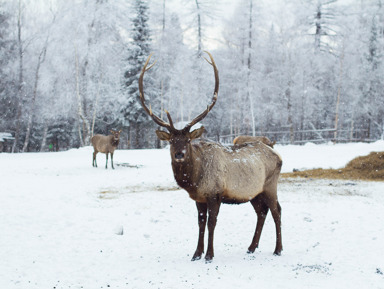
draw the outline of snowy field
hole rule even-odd
[[[173,178],[168,150],[118,150],[115,154],[115,170],[105,170],[105,155],[98,154],[98,168],[92,168],[92,149],[89,147],[56,153],[0,154],[0,289],[23,288],[90,288],[165,288],[221,288],[384,288],[384,182],[370,182],[331,180],[282,180],[279,185],[279,200],[282,207],[282,229],[284,250],[279,257],[272,254],[275,244],[275,229],[270,213],[265,224],[260,246],[253,255],[246,252],[254,233],[256,216],[251,205],[222,205],[215,233],[215,259],[207,265],[204,260],[190,261],[196,247],[198,230],[195,204],[184,191],[177,189]],[[371,144],[344,144],[332,145],[276,146],[284,161],[283,171],[288,172],[295,168],[340,168],[356,156],[384,150],[384,141]]]

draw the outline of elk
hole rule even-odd
[[[233,144],[238,145],[246,143],[259,142],[261,142],[273,148],[273,147],[276,142],[277,141],[273,141],[273,143],[268,137],[262,136],[251,136],[243,135],[245,136],[240,136],[236,137],[233,141]]]
[[[97,167],[96,156],[98,152],[105,153],[106,155],[106,164],[105,168],[107,169],[108,158],[108,154],[112,155],[111,156],[111,163],[112,169],[114,169],[113,162],[113,154],[119,143],[119,139],[121,131],[111,130],[111,135],[105,136],[106,135],[97,134],[95,135],[91,138],[91,142],[94,149],[92,166]]]
[[[214,68],[215,86],[212,101],[203,112],[196,117],[181,130],[175,128],[169,112],[165,111],[169,122],[167,122],[155,115],[151,108],[146,107],[143,86],[144,73],[150,69],[154,64],[147,68],[151,55],[147,59],[139,78],[139,84],[140,100],[143,108],[156,124],[169,131],[155,130],[159,139],[170,143],[171,161],[174,177],[178,185],[188,192],[190,198],[195,201],[198,213],[198,224],[199,230],[197,247],[191,261],[199,260],[204,252],[204,237],[206,225],[208,220],[208,244],[205,256],[206,262],[211,262],[214,256],[214,249],[213,244],[215,228],[220,207],[222,203],[237,204],[250,202],[257,214],[257,223],[253,239],[248,249],[248,253],[253,253],[258,246],[262,230],[268,211],[271,210],[276,230],[276,243],[274,254],[280,256],[282,249],[281,222],[281,209],[277,195],[277,184],[282,164],[282,160],[279,154],[263,143],[259,142],[226,147],[218,143],[206,141],[190,142],[200,137],[204,131],[204,126],[191,131],[192,126],[203,120],[215,104],[218,96],[219,82],[218,70],[211,54],[207,52],[211,60],[204,59]]]

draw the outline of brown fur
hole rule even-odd
[[[206,60],[213,66],[215,81],[215,87],[213,97],[210,105],[181,130],[175,128],[170,114],[166,111],[169,122],[166,122],[154,114],[152,110],[146,106],[143,85],[144,73],[150,69],[154,64],[147,68],[151,56],[149,56],[142,70],[139,81],[140,100],[143,108],[156,124],[167,129],[169,132],[157,130],[156,133],[159,139],[169,142],[174,176],[178,185],[187,191],[191,199],[195,200],[198,213],[199,234],[197,248],[191,260],[199,260],[204,252],[204,239],[205,229],[208,222],[208,245],[205,257],[206,261],[211,261],[214,256],[213,242],[214,232],[221,203],[244,203],[250,201],[258,216],[256,228],[252,242],[248,249],[248,253],[253,253],[258,246],[261,233],[267,213],[271,210],[276,230],[276,245],[274,254],[280,255],[282,250],[281,225],[281,209],[277,196],[277,184],[282,164],[281,156],[268,146],[261,142],[246,143],[229,147],[225,147],[219,144],[210,142],[190,143],[194,139],[200,138],[204,131],[204,127],[191,131],[192,127],[206,116],[216,103],[219,86],[219,74],[215,63],[211,54],[207,52],[211,61]]]
[[[108,158],[108,154],[112,155],[111,156],[111,163],[112,169],[114,169],[113,162],[113,158],[114,152],[117,147],[119,143],[119,139],[121,131],[122,130],[118,131],[111,130],[112,135],[105,136],[100,134],[96,134],[91,138],[91,142],[94,149],[93,156],[93,160],[92,165],[97,168],[96,156],[98,152],[100,152],[106,154],[106,164],[105,168],[107,168]]]
[[[179,161],[175,157],[179,152],[176,146],[180,144],[173,143],[171,135],[171,149],[172,167],[175,179],[179,186],[186,190],[191,198],[196,202],[199,214],[199,239],[197,248],[192,260],[200,259],[204,249],[204,238],[205,224],[207,220],[207,212],[209,212],[208,229],[210,235],[208,245],[208,249],[205,257],[209,262],[213,257],[213,233],[221,203],[238,204],[250,201],[259,217],[253,240],[248,249],[248,253],[253,253],[258,246],[262,228],[268,211],[270,208],[276,227],[276,246],[274,254],[280,255],[282,250],[281,227],[281,208],[277,198],[277,184],[282,164],[279,154],[261,142],[243,144],[239,146],[225,147],[216,143],[202,142],[195,144],[186,143],[181,149],[185,151],[185,160]]]
[[[276,142],[277,141],[273,141],[273,143],[268,137],[262,136],[252,136],[242,135],[244,136],[240,136],[236,137],[233,141],[233,144],[241,144],[255,142],[261,142],[273,148],[273,147]]]

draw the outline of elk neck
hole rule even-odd
[[[119,143],[119,139],[116,140],[112,135],[111,140],[111,142],[112,146],[117,147]]]

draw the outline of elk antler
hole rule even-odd
[[[168,118],[170,123],[168,123],[164,121],[153,113],[150,105],[149,110],[145,103],[145,100],[143,88],[143,81],[144,73],[154,66],[156,62],[156,61],[150,66],[147,69],[147,66],[149,62],[152,55],[151,53],[147,59],[145,63],[139,78],[139,88],[140,98],[142,106],[148,115],[152,118],[154,122],[160,126],[164,127],[170,131],[172,131],[176,130],[173,125],[173,123],[170,114],[166,110],[167,116]]]
[[[219,81],[218,70],[212,56],[208,51],[203,51],[206,52],[209,56],[211,61],[207,60],[204,56],[204,58],[207,62],[213,66],[215,79],[215,84],[214,93],[211,104],[206,107],[208,108],[195,118],[188,124],[187,124],[183,130],[185,131],[189,131],[193,125],[194,125],[199,122],[206,117],[206,116],[213,107],[215,104],[217,99],[219,87]]]
[[[147,66],[152,55],[152,53],[146,61],[143,68],[139,78],[139,90],[141,103],[144,109],[148,115],[150,115],[154,122],[160,126],[164,127],[171,132],[178,130],[174,127],[172,119],[168,111],[165,111],[168,117],[169,123],[164,121],[153,113],[151,107],[149,109],[145,104],[145,100],[143,88],[143,78],[146,71],[153,67],[156,61],[152,65],[147,68]],[[200,121],[205,118],[209,111],[212,109],[216,102],[218,93],[219,85],[219,80],[218,71],[216,65],[212,56],[208,51],[204,51],[210,56],[211,61],[207,60],[204,56],[204,58],[207,62],[213,66],[215,79],[215,84],[214,93],[211,104],[206,107],[208,108],[204,111],[184,127],[183,131],[190,131],[191,127]]]

